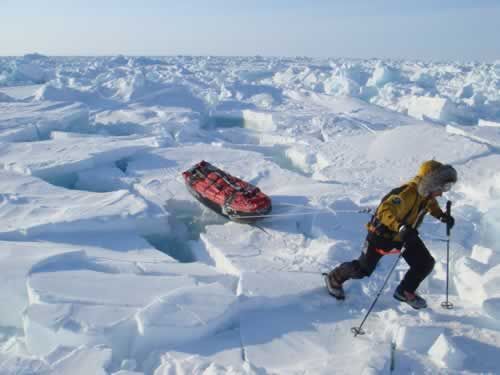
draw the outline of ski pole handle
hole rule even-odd
[[[452,203],[449,199],[446,204],[446,213],[448,217],[451,215],[451,207]],[[447,236],[450,236],[450,233],[451,229],[449,224],[447,222],[446,226],[446,230]]]

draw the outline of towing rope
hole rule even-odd
[[[355,213],[360,214],[364,213],[369,214],[372,212],[372,208],[367,208],[356,210],[334,210],[330,208],[320,209],[322,208],[310,208],[309,211],[289,213],[277,214],[253,215],[231,215],[230,218],[233,219],[256,219],[260,218],[264,219],[266,218],[281,217],[288,217],[310,215],[328,214],[347,213]],[[310,210],[314,210],[313,212]]]

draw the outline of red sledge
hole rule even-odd
[[[271,199],[256,187],[219,169],[204,160],[182,173],[189,192],[199,201],[218,213],[223,215],[232,220],[243,222],[250,222],[255,221],[260,217],[269,213],[272,210]]]

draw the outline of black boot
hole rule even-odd
[[[402,302],[404,302],[408,304],[415,309],[419,309],[426,308],[427,306],[427,302],[422,297],[415,293],[404,291],[401,286],[398,286],[394,293],[394,298]]]
[[[335,276],[335,270],[332,270],[331,272],[323,274],[326,286],[330,294],[337,299],[342,300],[346,299],[345,298],[345,294],[342,285],[342,283],[338,282]]]

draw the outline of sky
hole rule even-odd
[[[48,55],[164,55],[287,56],[418,59],[427,60],[466,60],[491,61],[500,59],[500,1],[494,0],[297,0],[150,0],[143,1],[119,0],[0,0],[0,55],[7,56],[36,52]]]

